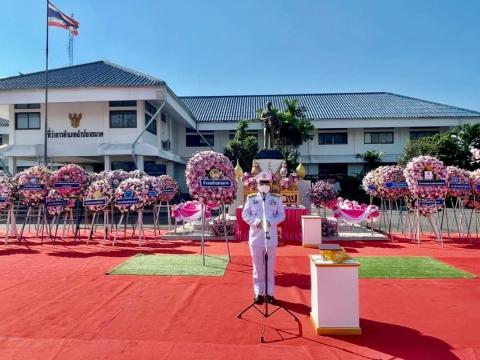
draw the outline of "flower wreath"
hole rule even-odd
[[[108,170],[100,173],[110,184],[112,188],[116,189],[122,181],[123,181],[129,178],[129,173],[123,170],[116,170],[110,171],[112,170]]]
[[[377,169],[369,171],[364,177],[362,180],[362,187],[367,194],[373,197],[377,197],[378,196],[376,180],[376,172],[378,172],[378,167]]]
[[[51,216],[58,216],[69,210],[73,209],[75,203],[75,199],[66,197],[64,196],[55,189],[51,189],[46,197],[46,208],[48,212]]]
[[[196,199],[207,201],[213,201],[217,203],[230,204],[235,200],[236,194],[236,182],[234,168],[231,162],[225,155],[212,151],[205,151],[194,154],[187,163],[186,172],[186,180],[190,195]]]
[[[469,172],[463,169],[453,166],[447,166],[447,177],[448,191],[448,195],[452,197],[468,197],[472,192],[472,186]]]
[[[407,165],[404,172],[407,183],[413,196],[417,198],[419,202],[417,206],[421,215],[428,216],[444,206],[444,200],[448,192],[447,181],[447,170],[442,161],[430,156],[420,156],[412,159]]]
[[[249,192],[255,191],[257,190],[257,186],[258,186],[257,182],[255,178],[251,173],[245,172],[242,176],[242,180],[244,188],[247,191],[251,191]]]
[[[380,197],[393,200],[405,197],[410,195],[410,190],[406,182],[404,174],[404,169],[399,166],[393,165],[395,166],[384,166],[381,171],[378,175],[378,181],[374,182],[378,184],[377,191]]]
[[[8,208],[12,205],[14,198],[14,187],[11,181],[6,177],[0,177],[0,210],[3,210]]]
[[[106,179],[102,179],[93,182],[89,185],[84,194],[84,204],[87,209],[93,212],[103,211],[108,208],[112,200],[113,196],[113,189],[109,183]]]
[[[168,175],[162,175],[158,177],[158,184],[159,188],[157,196],[157,200],[163,202],[168,202],[172,201],[176,194],[178,193],[179,189],[178,183],[174,179]]]
[[[297,174],[295,173],[291,173],[288,177],[284,177],[280,179],[280,186],[282,190],[286,190],[295,188],[299,183],[299,179]]]
[[[471,207],[475,207],[475,209],[480,210],[480,169],[470,172],[470,181],[472,188],[472,190],[471,195],[465,198],[465,202],[467,206]]]
[[[130,178],[125,180],[121,182],[115,191],[115,206],[122,212],[133,211],[137,211],[142,209],[146,204],[148,200],[148,188],[145,183],[145,182],[139,179],[134,179]]]
[[[332,208],[336,205],[337,197],[338,195],[334,185],[325,181],[320,180],[315,182],[309,190],[307,194],[310,200],[316,207],[320,207],[320,206],[328,208]]]
[[[157,201],[158,195],[161,189],[160,188],[160,183],[157,177],[151,176],[146,176],[139,179],[143,181],[148,190],[147,193],[147,198],[145,206],[151,205],[155,203]]]
[[[145,171],[137,169],[132,171],[131,170],[128,174],[128,177],[131,178],[135,178],[140,179],[144,177],[148,176],[148,175]]]
[[[62,196],[67,197],[77,197],[82,193],[86,186],[88,178],[87,179],[87,174],[83,168],[75,164],[67,164],[58,169],[53,175],[53,186],[57,193]]]
[[[51,185],[52,172],[45,167],[35,166],[30,168],[29,168],[18,174],[17,178],[18,180],[19,192],[24,198],[25,205],[30,206],[35,206],[44,201]]]

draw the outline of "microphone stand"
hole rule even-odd
[[[268,295],[268,242],[270,239],[270,235],[268,229],[268,221],[267,221],[265,208],[266,194],[261,192],[262,198],[262,209],[263,213],[262,220],[262,227],[264,234],[264,280],[265,286],[263,298],[263,311],[259,309],[256,305],[255,300],[238,314],[237,318],[241,319],[243,314],[252,308],[254,309],[262,315],[262,321],[260,341],[261,343],[265,343],[264,336],[266,323],[266,319],[281,309],[285,311],[295,319],[295,321],[299,322],[299,319],[291,311],[287,309],[283,306],[277,303],[275,304],[276,308],[269,313]]]

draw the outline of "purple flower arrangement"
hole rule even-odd
[[[11,181],[9,181],[7,177],[2,176],[1,178],[0,176],[0,210],[3,210],[9,208],[12,204],[14,200],[14,186],[13,186]]]
[[[299,179],[297,174],[295,173],[291,173],[288,177],[284,177],[280,179],[280,186],[282,190],[293,190],[297,187],[299,183]]]
[[[45,167],[35,166],[25,170],[17,175],[15,179],[18,179],[19,192],[23,197],[24,205],[31,206],[35,206],[44,202],[45,199],[51,186],[52,172]]]
[[[410,191],[406,182],[404,174],[404,169],[399,166],[384,166],[378,175],[378,180],[374,181],[377,186],[377,190],[378,196],[384,198],[393,200],[405,197],[410,195]]]
[[[51,189],[48,194],[46,198],[46,208],[48,212],[51,216],[59,216],[64,213],[74,208],[75,203],[75,199],[66,197],[55,189]],[[50,206],[49,203],[58,203],[57,205]],[[61,205],[60,203],[65,203]]]
[[[179,190],[178,184],[173,178],[168,175],[162,175],[158,177],[158,188],[157,201],[168,202],[172,201]]]
[[[338,226],[337,220],[327,219],[322,219],[322,237],[332,237],[336,235],[337,231],[337,224]]]
[[[243,174],[242,178],[243,184],[245,191],[252,192],[257,190],[257,182],[252,174],[251,174],[247,172]]]
[[[78,197],[83,191],[87,183],[87,174],[83,168],[75,164],[68,164],[63,166],[54,172],[52,182],[53,180],[53,186],[58,194],[65,197]]]
[[[448,195],[452,197],[468,197],[472,193],[472,189],[470,176],[469,172],[460,168],[453,166],[447,166],[447,177],[448,191]]]
[[[113,190],[109,182],[105,179],[101,179],[93,182],[89,185],[84,194],[84,203],[86,200],[87,204],[85,206],[89,211],[96,212],[103,211],[107,209],[111,202],[113,197]],[[94,199],[96,201],[90,201]]]
[[[338,195],[334,185],[325,181],[319,180],[313,184],[308,193],[309,200],[317,207],[333,208],[336,203]]]
[[[144,181],[137,179],[130,178],[121,182],[115,191],[115,206],[122,212],[135,211],[142,210],[148,201],[148,188]]]
[[[189,192],[192,197],[201,201],[212,201],[219,204],[232,204],[236,197],[236,182],[234,168],[231,162],[225,155],[212,151],[203,151],[192,156],[188,162],[186,168],[186,181]]]
[[[420,214],[424,216],[429,216],[444,206],[443,201],[448,193],[447,178],[447,170],[442,161],[430,156],[419,156],[411,160],[405,168],[404,173],[407,183],[413,196],[418,199],[419,204],[417,204]]]

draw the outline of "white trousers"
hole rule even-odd
[[[253,270],[253,281],[254,291],[255,295],[264,295],[265,291],[265,278],[264,255],[265,246],[250,246],[250,250],[252,258]],[[268,270],[267,268],[268,285],[267,294],[273,296],[274,288],[274,273],[276,253],[276,247],[267,247],[268,261]]]

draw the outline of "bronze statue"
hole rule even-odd
[[[272,102],[268,101],[266,105],[266,109],[261,112],[260,119],[263,123],[264,129],[264,149],[273,149],[275,140],[275,136],[279,135],[280,126],[280,122],[276,113],[272,108]]]

